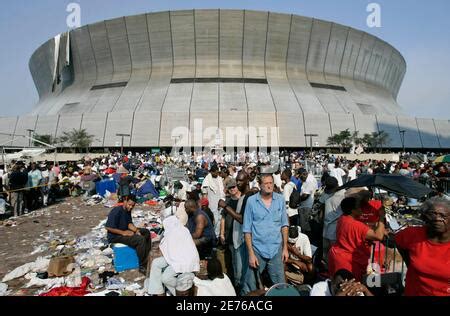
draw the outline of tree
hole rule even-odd
[[[361,137],[359,137],[359,131],[356,131],[352,133],[351,140],[355,145],[364,145],[363,141]]]
[[[56,140],[52,136],[47,134],[43,135],[36,134],[32,137],[34,138],[33,144],[37,147],[41,147],[44,145],[36,141],[39,141],[45,143],[49,145],[53,145],[54,144]]]
[[[338,146],[340,145],[340,141],[339,136],[338,134],[335,134],[327,138],[327,145],[330,146]]]
[[[78,148],[82,151],[85,148],[87,153],[89,148],[90,147],[94,140],[95,136],[87,133],[86,129],[82,129],[78,130],[74,129],[73,130],[68,132],[64,132],[62,136],[58,138],[58,143],[62,145],[65,144],[70,144],[70,145],[75,151],[75,153]]]
[[[380,131],[378,132],[374,132],[370,134],[364,134],[364,136],[360,139],[361,143],[367,147],[378,150],[378,148],[382,148],[384,146],[389,143],[390,139],[389,135],[385,132],[384,131]]]
[[[366,147],[370,148],[374,148],[375,146],[375,142],[373,134],[371,134],[365,133],[361,139],[361,143]]]
[[[335,146],[339,147],[341,154],[345,148],[349,148],[351,147],[351,143],[352,135],[348,128],[345,130],[340,132],[329,137],[328,137],[327,141],[327,145],[331,146]]]

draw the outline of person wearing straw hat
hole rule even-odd
[[[117,192],[119,199],[119,201],[124,201],[122,200],[131,194],[130,186],[133,181],[133,177],[129,176],[129,172],[122,164],[118,169],[117,173],[120,174],[118,192]]]

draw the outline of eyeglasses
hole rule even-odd
[[[229,189],[233,189],[238,187],[236,186],[232,186],[232,187],[227,188]]]

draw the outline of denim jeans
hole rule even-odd
[[[238,249],[235,249],[233,245],[229,246],[231,251],[232,257],[232,262],[234,270],[234,285],[238,293],[242,287],[245,281],[244,278],[248,269],[248,251],[244,242]]]
[[[15,217],[22,215],[23,213],[24,196],[23,191],[18,191],[14,192],[11,192],[10,199],[11,206],[13,207]]]
[[[282,245],[277,254],[272,258],[268,259],[262,257],[255,249],[254,252],[258,260],[259,265],[257,269],[257,272],[260,276],[267,266],[267,269],[272,283],[276,284],[281,283],[285,283],[284,265],[282,259]],[[257,286],[255,276],[255,269],[248,267],[245,276],[245,282],[243,285],[242,294],[244,295],[250,292],[257,290]]]

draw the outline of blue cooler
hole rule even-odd
[[[116,272],[120,272],[128,270],[139,269],[139,260],[136,251],[132,248],[122,244],[116,244],[113,246],[114,258],[114,267]]]
[[[103,197],[105,196],[106,192],[107,191],[109,191],[111,193],[116,193],[117,189],[116,188],[116,183],[114,179],[105,179],[96,183],[96,192]]]

